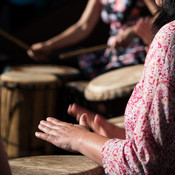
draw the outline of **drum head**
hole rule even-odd
[[[1,83],[6,85],[9,86],[17,85],[18,84],[20,86],[29,86],[27,85],[41,86],[47,84],[50,86],[53,84],[59,84],[60,86],[61,82],[58,79],[58,78],[53,75],[45,74],[38,74],[23,72],[11,71],[13,72],[6,72],[2,74],[1,75],[0,80],[1,78]]]
[[[46,175],[89,175],[87,174],[96,175],[103,175],[104,173],[103,168],[99,166],[95,163],[87,158],[83,156],[66,155],[64,156],[57,155],[55,156],[39,156],[27,157],[9,160],[9,162],[12,172],[13,175],[41,175],[45,174]]]
[[[68,76],[77,75],[79,74],[79,70],[76,69],[76,68],[65,66],[49,65],[22,65],[20,66],[12,66],[11,65],[10,70],[29,72],[36,73],[44,73],[56,75],[63,76]]]
[[[144,65],[136,65],[132,66],[126,67],[120,69],[114,70],[103,74],[95,78],[91,81],[90,82],[85,90],[85,96],[87,100],[94,101],[101,101],[110,100],[114,99],[118,97],[122,97],[130,95],[134,88],[136,84],[139,80],[141,77],[143,70]]]
[[[86,88],[89,83],[89,81],[71,81],[73,82],[68,82],[66,85],[67,87],[78,90],[80,92],[84,93],[85,88]]]

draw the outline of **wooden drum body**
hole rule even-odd
[[[96,112],[109,118],[122,115],[124,114],[124,111],[129,98],[136,84],[139,80],[141,77],[143,70],[143,65],[133,65],[135,66],[130,66],[115,70],[105,73],[91,80],[85,90],[85,97],[89,102],[91,108]]]
[[[37,156],[29,157],[14,159],[10,160],[9,163],[12,171],[12,175],[62,175],[105,175],[103,168],[99,166],[95,163],[87,158],[83,156],[75,156],[71,155],[61,156],[55,155],[57,156]]]
[[[84,96],[84,92],[86,88],[89,83],[89,81],[85,80],[84,81],[82,80],[80,81],[73,81],[66,83],[65,87],[65,91],[70,95],[67,97],[69,102],[71,102],[68,104],[72,103],[70,104],[74,103],[78,104],[84,107],[88,107],[88,102],[85,98]]]
[[[0,130],[7,153],[9,157],[17,157],[29,155],[35,155],[48,152],[50,151],[45,142],[35,137],[34,132],[38,130],[37,127],[41,119],[45,119],[47,116],[51,116],[55,115],[56,105],[56,101],[58,90],[60,83],[56,77],[52,75],[42,74],[44,75],[16,72],[6,72],[1,75],[1,101]]]
[[[68,117],[64,117],[67,115],[67,110],[68,106],[71,102],[67,100],[69,100],[68,96],[70,96],[69,92],[65,89],[66,83],[70,82],[71,81],[75,81],[79,78],[80,74],[79,70],[75,68],[67,66],[58,65],[54,65],[36,64],[37,65],[31,64],[26,64],[28,65],[24,65],[12,66],[8,67],[8,70],[11,71],[15,71],[32,73],[39,74],[49,74],[53,75],[58,78],[61,82],[61,88],[59,89],[60,93],[60,94],[57,100],[57,106],[59,106],[59,108],[57,110],[57,116],[61,117],[59,119],[64,121],[68,119]]]

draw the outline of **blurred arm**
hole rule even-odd
[[[101,6],[97,0],[89,0],[87,5],[81,17],[78,22],[77,22],[71,26],[63,32],[56,36],[46,41],[46,45],[49,45],[51,48],[51,50],[55,50],[58,49],[75,44],[84,39],[89,35],[96,25],[100,17]]]

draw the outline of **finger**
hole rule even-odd
[[[53,124],[57,125],[61,123],[65,123],[55,118],[51,117],[47,117],[46,120],[47,121]]]
[[[51,143],[54,144],[54,142],[56,138],[54,135],[50,135],[40,132],[35,132],[35,135],[36,137]]]
[[[59,132],[59,128],[55,129],[52,128],[41,124],[40,125],[39,123],[38,128],[46,134],[53,135],[57,135]]]
[[[98,114],[97,113],[94,119],[94,124],[96,127],[96,128],[100,129],[100,127],[106,127],[106,123],[107,124],[105,119],[101,116]]]
[[[30,49],[28,51],[27,49],[27,53],[30,57],[34,57],[33,51]]]
[[[87,116],[87,120],[90,119],[90,120],[94,120],[95,115],[96,114],[91,111],[87,109],[76,104],[73,104],[73,106],[75,109],[73,110],[76,110],[77,114],[77,119],[79,122],[80,116],[84,113],[86,113],[88,117]]]
[[[94,120],[92,124],[90,125],[93,127],[91,127],[95,133],[100,134],[102,133],[100,133],[101,123],[101,116],[97,114],[96,114],[94,118]]]
[[[74,104],[70,104],[67,111],[69,115],[71,115],[75,117],[76,117],[77,113],[77,112],[76,108]]]
[[[27,51],[27,53],[34,61],[38,61],[38,57],[36,55],[33,51],[33,49],[32,51],[31,49]]]
[[[80,118],[79,124],[84,126],[87,127],[88,127],[87,118],[87,114],[85,113],[81,115]]]
[[[69,126],[73,126],[73,124],[71,123],[61,121],[52,117],[49,117],[45,120],[48,120],[45,122],[49,122],[47,124],[47,126],[52,128],[53,129],[59,129],[68,128]]]
[[[71,103],[68,107],[67,111],[69,115],[72,115],[72,107]]]
[[[101,124],[101,119],[99,115],[97,114],[96,113],[94,120],[94,125],[95,129],[99,129]]]
[[[47,121],[41,120],[40,123],[42,125],[50,128],[57,129],[57,125],[56,124],[49,121]]]
[[[74,115],[72,116],[76,117],[77,121],[79,121],[80,117],[84,112],[84,108],[83,108],[79,106],[74,103],[75,104],[73,104],[69,107],[69,111],[70,115]]]
[[[34,43],[31,47],[32,50],[36,50],[41,49],[42,45],[39,43],[35,44]]]

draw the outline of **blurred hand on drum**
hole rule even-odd
[[[130,27],[130,28],[125,29],[123,32],[119,33],[116,35],[112,37],[110,37],[110,39],[108,41],[108,47],[117,48],[123,47],[127,47],[128,43],[129,45],[130,43],[134,37],[135,36],[134,31],[134,27]]]
[[[77,121],[80,121],[80,117],[81,117],[83,113],[86,113],[86,122],[88,126],[89,127],[96,133],[103,136],[111,138],[118,137],[116,138],[121,138],[121,139],[125,138],[125,133],[124,129],[119,128],[116,126],[110,123],[102,116],[98,114],[96,114],[76,104],[72,104],[74,105],[69,105],[68,112],[69,114],[74,116],[75,118],[76,116]]]
[[[47,42],[41,42],[39,43],[34,44],[30,47],[31,48],[27,50],[27,53],[33,60],[38,61],[48,61],[48,57],[47,59],[48,55],[52,52],[51,51],[48,43],[47,45]]]
[[[149,45],[151,43],[152,39],[152,24],[153,22],[151,18],[147,17],[143,18],[140,18],[136,24],[134,29],[136,34],[137,35],[141,38],[146,45]]]

